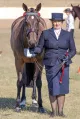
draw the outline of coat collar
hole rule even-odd
[[[57,40],[54,30],[53,26],[49,31],[50,31],[50,33],[54,38],[55,36],[55,40],[56,38]],[[58,39],[64,34],[64,30],[62,29],[61,28],[61,32]]]

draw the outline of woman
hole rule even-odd
[[[65,94],[68,94],[69,92],[69,64],[71,63],[71,59],[76,53],[76,49],[73,37],[72,37],[71,33],[62,29],[62,25],[64,20],[63,18],[63,14],[61,13],[52,13],[52,19],[51,19],[53,27],[47,30],[43,31],[40,37],[40,39],[39,43],[35,49],[34,52],[36,54],[41,53],[44,48],[45,50],[44,59],[43,61],[45,66],[46,72],[47,81],[48,83],[49,95],[52,111],[51,116],[56,116],[58,112],[59,117],[60,116],[65,116],[63,112],[63,110],[65,99]],[[55,70],[58,68],[63,61],[65,61],[65,67],[63,69],[61,67],[57,74]],[[62,71],[62,69],[64,72],[64,75]],[[61,78],[63,79],[60,79]]]
[[[69,8],[65,9],[64,12],[65,12],[67,16],[66,21],[66,30],[72,33],[73,37],[74,35],[74,18],[71,12],[71,9]]]

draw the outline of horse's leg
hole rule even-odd
[[[24,83],[22,87],[22,95],[20,105],[21,109],[22,108],[26,106],[26,100],[25,91],[26,87]]]
[[[32,98],[32,102],[33,104],[37,104],[36,97],[36,82],[38,74],[38,69],[35,63],[34,75],[33,78],[33,87]]]
[[[42,61],[39,62],[40,66],[40,68],[38,65],[38,69],[36,70],[38,70],[38,74],[36,82],[38,93],[38,104],[39,106],[38,111],[42,113],[45,113],[46,112],[44,108],[43,109],[42,100],[42,96],[41,92],[42,84],[41,76],[42,76],[43,65]]]
[[[43,107],[42,104],[42,99],[41,92],[42,84],[41,77],[41,73],[39,72],[36,82],[36,84],[38,92],[38,101],[39,107]]]
[[[20,105],[20,100],[21,102],[20,97],[21,88],[23,84],[22,79],[22,72],[23,62],[19,60],[15,59],[15,63],[17,74],[18,79],[17,80],[17,96],[16,103],[16,107],[19,107]]]
[[[22,77],[23,81],[22,91],[22,95],[20,105],[21,107],[25,107],[26,103],[26,97],[25,93],[26,89],[26,65],[24,65],[23,72],[22,76],[23,75]]]
[[[46,112],[42,104],[42,93],[41,95],[42,82],[41,77],[42,73],[40,71],[39,74],[37,78],[36,82],[38,93],[38,106],[39,104],[38,111],[41,113],[45,113]]]
[[[36,97],[37,97],[36,94],[36,81],[37,80],[33,79],[34,81],[33,82],[33,86],[32,99],[32,104],[36,104],[35,105],[37,104]]]
[[[22,94],[21,100],[22,102],[25,98],[26,99],[25,91],[26,87],[24,83],[23,85]]]
[[[20,100],[21,102],[20,98],[20,94],[22,85],[21,82],[21,76],[22,78],[21,74],[22,76],[21,72],[18,72],[18,76],[17,85],[17,93],[16,106],[16,111],[19,112],[20,112],[21,109],[20,104]]]

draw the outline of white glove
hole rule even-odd
[[[24,55],[27,57],[32,58],[30,57],[35,57],[37,55],[34,53],[31,54],[29,48],[24,48]]]

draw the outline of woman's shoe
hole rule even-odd
[[[62,112],[61,112],[57,114],[59,115],[58,116],[65,118],[68,117]]]
[[[50,114],[50,118],[57,116],[56,115],[56,113],[52,112]]]

